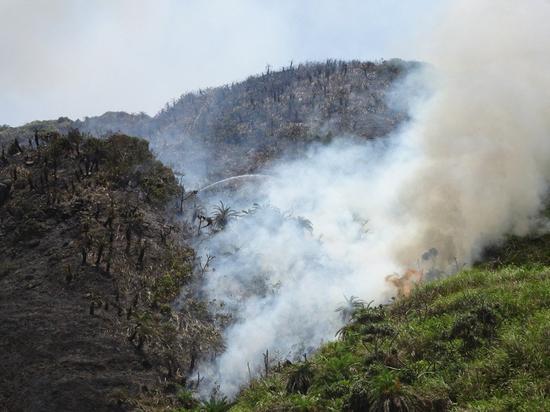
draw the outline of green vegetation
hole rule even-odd
[[[511,236],[507,238],[505,243],[499,247],[491,248],[486,251],[483,261],[478,265],[482,267],[489,268],[500,267],[504,265],[531,266],[534,264],[540,264],[550,266],[550,234],[546,234],[532,235],[524,237],[516,236]]]
[[[339,332],[337,341],[326,344],[309,360],[273,371],[268,378],[256,380],[240,394],[232,411],[271,411],[275,410],[310,411],[457,411],[468,410],[491,411],[537,411],[550,410],[550,276],[550,266],[532,264],[527,266],[506,266],[495,269],[475,268],[445,279],[431,282],[418,287],[409,296],[386,306],[371,307],[355,300],[350,321]],[[550,249],[536,251],[536,256],[549,253]],[[507,251],[511,244],[504,244],[502,249]]]
[[[198,401],[192,391],[182,388],[181,387],[177,394],[177,400],[180,406],[177,408],[172,410],[172,412],[226,412],[231,408],[232,404],[225,396],[217,397],[212,395],[208,400]]]

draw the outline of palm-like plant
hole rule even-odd
[[[406,388],[402,386],[397,376],[388,370],[385,370],[373,378],[369,392],[370,407],[369,411],[376,412],[387,412],[391,411],[400,412],[410,412],[419,410],[419,401],[417,397],[409,392]]]
[[[340,312],[341,318],[343,322],[347,322],[351,320],[354,314],[361,309],[365,308],[365,302],[357,297],[353,296],[349,297],[344,296],[345,302],[340,306],[336,310],[336,312]],[[370,304],[366,307],[370,306]]]
[[[213,396],[207,401],[203,401],[199,411],[210,412],[226,412],[232,407],[232,403],[228,401],[228,400],[225,396],[219,397]]]
[[[238,212],[225,205],[221,200],[220,205],[214,206],[214,214],[213,219],[215,228],[219,230],[223,230],[227,225],[232,217],[238,216]]]

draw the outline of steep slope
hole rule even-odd
[[[173,197],[181,192],[171,172],[153,159],[146,143],[115,132],[146,137],[163,161],[186,173],[191,185],[253,170],[285,153],[296,155],[312,142],[327,142],[337,135],[349,133],[369,139],[385,135],[406,118],[405,113],[388,105],[386,98],[394,84],[417,65],[396,60],[377,63],[331,61],[301,65],[259,75],[237,84],[186,94],[151,118],[145,114],[109,113],[75,122],[65,117],[52,121],[36,121],[19,128],[1,127],[2,154],[0,160],[0,256],[0,297],[2,333],[0,344],[5,372],[1,378],[1,405],[11,410],[123,410],[155,404],[160,408],[179,401],[173,395],[177,384],[181,386],[200,358],[222,348],[218,327],[225,320],[213,319],[195,293],[193,269],[198,263],[193,251],[180,243],[189,230],[172,219],[177,211]],[[182,305],[173,303],[182,287],[186,295]],[[104,139],[85,138],[76,128]]]
[[[163,160],[189,175],[194,173],[192,184],[252,171],[283,154],[297,156],[311,142],[328,142],[335,136],[348,133],[369,139],[387,135],[407,118],[403,111],[386,103],[393,85],[417,65],[396,61],[373,63],[331,61],[321,64],[307,64],[257,76],[237,84],[184,95],[154,117],[113,112],[75,122],[65,118],[0,130],[0,140],[4,143],[0,165],[0,360],[3,366],[0,405],[10,410],[161,410],[169,408],[226,410],[229,403],[215,398],[201,406],[184,387],[198,384],[186,380],[200,358],[221,352],[222,346],[218,328],[225,320],[214,318],[193,290],[200,280],[192,273],[198,262],[194,252],[183,243],[190,229],[175,220],[179,208],[173,197],[182,194],[171,171],[153,159],[146,142],[111,132],[130,133],[148,138]],[[548,377],[549,234],[526,238],[514,238],[487,251],[483,265],[449,279],[426,284],[391,305],[373,308],[352,298],[340,311],[349,324],[339,332],[339,341],[323,346],[315,356],[297,364],[267,365],[264,378],[253,382],[238,397],[234,410],[548,410]],[[195,216],[206,237],[216,218],[196,208]],[[71,128],[75,127],[105,139],[85,138]],[[221,205],[218,216],[226,220],[232,211]],[[184,299],[174,301],[183,287]]]
[[[313,357],[296,364],[273,365],[266,376],[252,381],[239,395],[234,405],[225,404],[228,410],[237,411],[287,410],[402,411],[542,411],[550,409],[550,388],[547,377],[550,373],[550,234],[543,230],[539,234],[522,237],[512,236],[486,250],[482,259],[471,268],[444,279],[425,282],[414,287],[408,296],[395,299],[391,304],[375,306],[352,297],[338,309],[347,323],[337,334],[337,340],[321,347]],[[542,217],[550,217],[550,203],[547,204]]]
[[[219,336],[202,302],[190,294],[186,299],[184,309],[171,305],[184,285],[193,282],[194,252],[183,244],[181,228],[175,219],[173,196],[180,190],[171,171],[153,158],[145,141],[121,135],[112,136],[104,140],[85,138],[72,130],[68,136],[53,134],[37,140],[38,145],[22,148],[14,143],[0,161],[0,364],[0,409],[11,411],[76,411],[130,410],[147,404],[168,405],[172,402],[176,384],[184,384],[186,375],[201,354],[219,345]]]
[[[267,377],[252,382],[240,395],[231,411],[255,411],[292,410],[313,411],[328,410],[341,411],[544,411],[550,409],[550,389],[547,378],[550,373],[550,267],[536,265],[529,267],[502,267],[496,270],[475,269],[462,272],[452,277],[420,286],[408,297],[386,306],[373,307],[357,300],[350,301],[342,312],[350,322],[338,332],[338,341],[323,346],[314,357],[298,364],[275,367]]]

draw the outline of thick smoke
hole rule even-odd
[[[484,246],[498,241],[507,233],[524,234],[531,230],[550,180],[550,30],[550,4],[542,0],[518,1],[473,0],[456,2],[446,16],[424,56],[433,66],[427,71],[415,74],[435,90],[429,99],[418,99],[411,106],[412,121],[394,136],[369,144],[345,137],[328,146],[313,147],[304,159],[282,162],[265,173],[274,176],[257,190],[263,205],[230,223],[226,229],[200,245],[200,252],[216,255],[215,264],[207,276],[205,291],[219,310],[233,313],[237,321],[225,331],[227,349],[215,362],[201,366],[201,374],[218,383],[222,392],[232,396],[248,379],[247,363],[257,373],[266,349],[282,358],[301,356],[326,340],[331,340],[342,321],[335,309],[344,301],[344,296],[358,296],[365,300],[385,301],[395,293],[384,279],[393,272],[402,273],[408,268],[426,270],[431,264],[448,273],[462,263],[471,264]]]
[[[500,238],[506,232],[522,235],[531,229],[532,219],[538,211],[550,177],[550,42],[550,28],[546,22],[550,15],[550,3],[532,0],[527,2],[459,1],[443,24],[430,57],[439,74],[436,95],[417,112],[415,123],[407,133],[408,144],[419,150],[418,164],[404,184],[401,201],[409,206],[401,220],[405,232],[397,256],[405,263],[418,254],[428,245],[436,245],[445,253],[444,258],[456,257],[468,262],[478,254],[481,247]]]
[[[247,362],[255,373],[262,362],[262,353],[269,349],[273,359],[293,359],[311,351],[323,341],[333,338],[341,323],[340,315],[334,309],[351,295],[369,298],[387,298],[392,291],[383,276],[400,269],[389,258],[392,233],[382,207],[394,199],[391,174],[399,172],[384,155],[382,147],[364,146],[352,140],[342,139],[333,146],[312,148],[305,159],[283,163],[268,172],[273,178],[265,183],[259,196],[264,202],[244,216],[232,221],[226,229],[202,245],[200,252],[215,255],[213,270],[207,274],[206,291],[218,309],[237,315],[236,323],[226,330],[227,349],[217,360],[215,365],[207,365],[200,375],[215,377],[224,393],[233,395],[248,378]],[[377,216],[376,221],[366,221],[369,216]],[[387,176],[377,176],[382,169]]]

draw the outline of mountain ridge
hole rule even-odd
[[[153,117],[143,113],[132,114],[118,111],[110,111],[103,114],[74,121],[64,116],[56,120],[32,122],[19,128],[5,128],[0,131],[0,144],[6,146],[16,137],[23,145],[37,133],[52,131],[66,133],[73,127],[97,137],[119,133],[146,138],[163,161],[179,171],[181,163],[198,167],[195,158],[215,157],[218,161],[210,163],[207,179],[211,180],[253,171],[270,159],[278,157],[285,152],[299,151],[313,142],[325,143],[339,135],[351,135],[369,139],[386,136],[409,118],[406,110],[391,103],[389,95],[406,75],[422,67],[420,63],[393,59],[388,61],[372,62],[327,60],[323,63],[305,63],[253,76],[241,82],[184,94],[179,98],[168,104]],[[182,163],[174,153],[189,152]]]

